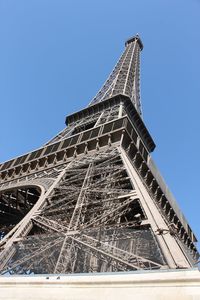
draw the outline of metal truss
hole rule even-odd
[[[141,205],[134,187],[127,173],[117,149],[111,149],[95,155],[89,155],[81,159],[75,159],[66,167],[62,177],[49,195],[45,198],[41,207],[31,217],[29,221],[29,228],[24,235],[22,234],[16,238],[9,248],[5,248],[1,253],[1,258],[5,257],[5,253],[10,253],[8,260],[1,263],[1,274],[59,273],[92,272],[136,270],[139,269],[155,269],[164,267],[165,262],[157,244],[154,239],[150,240],[156,254],[153,258],[148,251],[148,242],[145,251],[132,247],[146,237],[147,241],[152,234],[150,227],[142,224],[146,217]]]
[[[102,113],[99,113],[93,114],[73,123],[68,125],[67,127],[49,141],[46,145],[50,145],[51,144],[65,139],[69,137],[84,131],[92,127],[96,127],[111,121],[118,118],[120,105],[118,104],[119,105],[114,105],[113,107],[105,109]]]
[[[90,105],[94,105],[94,104],[105,100],[115,95],[119,94],[123,94],[128,96],[134,104],[139,114],[141,114],[141,107],[139,85],[139,76],[140,50],[141,50],[139,41],[140,41],[137,35],[130,43],[126,43],[126,48],[112,72],[100,90],[90,103]]]
[[[142,114],[141,108],[140,91],[140,61],[141,41],[138,35],[129,41],[131,42],[126,43],[126,48],[110,75],[100,90],[90,103],[89,106],[91,106],[117,95],[121,94],[129,97],[140,115]],[[112,113],[111,109],[106,111],[101,115],[98,113],[91,116],[86,117],[83,119],[73,123],[63,130],[50,140],[46,145],[62,140],[78,132],[85,130],[89,124],[96,123],[96,122],[101,123],[107,122],[112,119]]]

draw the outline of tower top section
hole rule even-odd
[[[143,49],[143,44],[138,34],[137,35],[130,38],[125,42],[125,46],[126,46],[133,42],[137,41],[140,47],[141,52]]]
[[[116,65],[108,78],[102,87],[96,95],[92,100],[89,105],[90,106],[108,99],[114,96],[119,95],[123,95],[127,96],[131,100],[137,111],[139,115],[142,115],[140,96],[140,52],[143,48],[143,44],[138,34],[135,36],[130,38],[126,41],[125,45],[125,49]]]

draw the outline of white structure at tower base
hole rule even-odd
[[[63,275],[57,276],[53,275],[33,276],[16,276],[0,277],[0,299],[9,300],[65,300],[124,300],[122,299],[131,300],[196,300],[200,300],[200,272],[196,269],[190,269],[186,270],[175,270],[143,271],[116,273],[107,273],[87,275]]]

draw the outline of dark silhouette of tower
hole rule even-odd
[[[66,117],[66,128],[45,145],[34,151],[0,164],[0,274],[28,274],[106,272],[126,271],[142,269],[161,269],[190,268],[194,266],[198,258],[198,253],[195,246],[196,239],[193,233],[164,182],[153,162],[150,154],[156,146],[142,119],[140,97],[140,52],[144,46],[137,35],[126,42],[124,52],[104,85],[86,108]]]

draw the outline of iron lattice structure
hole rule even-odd
[[[178,268],[189,268],[195,265],[198,255],[195,245],[196,239],[193,233],[151,159],[150,153],[154,150],[155,145],[141,117],[141,109],[139,87],[139,70],[140,52],[143,46],[139,36],[127,40],[125,50],[113,71],[101,89],[86,108],[66,118],[66,128],[41,148],[1,164],[0,169],[0,274],[45,274],[130,271],[143,269]]]

